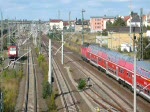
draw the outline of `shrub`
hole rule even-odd
[[[47,101],[48,107],[50,112],[57,112],[57,107],[55,103],[55,94],[53,93],[52,92],[51,96],[48,97]]]
[[[45,60],[44,56],[41,54],[38,56],[38,60],[39,66],[40,66],[42,62],[46,61]]]
[[[82,79],[79,81],[78,88],[80,90],[81,90],[85,89],[86,85],[86,81]]]
[[[46,99],[49,95],[50,97],[51,92],[51,88],[52,89],[49,83],[50,82],[43,82],[43,92],[42,90],[43,93],[42,94],[44,99]]]
[[[8,70],[8,69],[4,71],[3,71],[2,75],[1,73],[3,82],[2,85],[2,89],[4,97],[4,112],[13,112],[15,108],[18,91],[19,85],[19,80],[22,78],[23,74],[22,70],[17,71],[13,69],[12,70]]]

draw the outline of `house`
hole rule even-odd
[[[131,20],[131,26],[134,27],[140,27],[140,21],[141,21],[139,16],[133,16]]]
[[[130,26],[130,16],[125,16],[123,20],[125,21],[127,26]]]
[[[150,26],[150,12],[148,15],[147,13],[147,19],[146,17],[147,21],[147,26]]]
[[[68,21],[63,21],[63,29],[67,29],[66,30],[70,28],[71,25],[70,25]]]
[[[57,19],[51,19],[50,22],[50,30],[56,29],[59,30],[63,30],[63,26],[64,28],[63,24],[63,20]]]
[[[131,26],[134,27],[132,26],[136,27],[140,27],[140,20],[141,22],[140,16],[136,13],[132,13],[131,22]],[[145,16],[144,14],[142,18],[143,24],[143,26],[146,26],[147,28],[148,22],[146,14]],[[125,21],[127,26],[130,26],[130,16],[126,16],[124,17],[124,21]]]
[[[90,24],[91,32],[95,32],[104,30],[105,28],[106,30],[106,22],[109,21],[113,23],[114,23],[115,20],[113,16],[108,16],[104,15],[106,16],[96,16],[90,17]]]

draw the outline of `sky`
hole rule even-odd
[[[0,10],[2,13],[4,19],[18,19],[37,20],[41,20],[58,19],[69,20],[69,11],[70,13],[70,18],[71,20],[80,19],[82,18],[82,9],[83,9],[86,11],[83,13],[84,19],[90,19],[91,16],[105,16],[103,15],[110,16],[116,16],[120,15],[121,16],[125,16],[129,15],[130,11],[136,12],[136,13],[140,14],[140,8],[143,8],[143,13],[146,14],[150,13],[150,0],[0,0]]]

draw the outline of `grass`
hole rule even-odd
[[[1,76],[2,80],[2,91],[4,95],[4,112],[13,112],[15,108],[17,96],[18,96],[19,86],[20,79],[21,79],[23,75],[23,71],[21,70],[17,71],[13,69],[9,70],[7,70],[3,71],[1,75],[3,76]]]

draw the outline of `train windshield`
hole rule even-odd
[[[16,51],[16,48],[10,48],[10,51]]]

